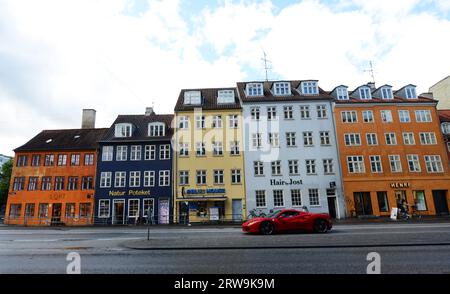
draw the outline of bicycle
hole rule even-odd
[[[266,217],[266,215],[262,210],[258,209],[255,208],[255,209],[250,210],[248,217],[248,219],[256,218],[261,217]]]

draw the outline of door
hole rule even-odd
[[[447,198],[447,191],[443,190],[433,190],[432,193],[433,193],[433,197],[436,213],[436,215],[448,215],[449,213]]]
[[[242,220],[242,200],[232,200],[232,218],[233,222],[241,222]]]
[[[329,213],[331,217],[331,218],[335,219],[337,214],[336,213],[336,197],[328,197],[328,203]]]
[[[113,224],[123,225],[124,223],[125,217],[124,219],[125,208],[124,210],[125,204],[125,200],[114,200],[113,211]]]
[[[165,199],[160,199],[159,202],[159,224],[169,224],[169,200]]]
[[[179,202],[179,223],[182,224],[188,224],[189,222],[189,203],[187,202]]]
[[[370,192],[355,192],[354,194],[355,208],[357,217],[358,216],[362,216],[371,215],[373,214],[372,209],[371,201]]]
[[[60,203],[54,203],[52,206],[52,219],[51,223],[54,224],[60,224],[61,222],[61,218],[62,204]]]

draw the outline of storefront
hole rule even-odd
[[[225,189],[221,188],[217,189],[182,189],[182,196],[177,199],[179,210],[179,217],[180,223],[201,222],[220,222],[225,220],[226,216],[225,214],[227,197],[225,195]]]

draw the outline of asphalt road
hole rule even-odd
[[[147,229],[134,227],[110,228],[80,228],[46,229],[0,227],[0,273],[49,273],[64,274],[69,263],[66,259],[68,253],[77,252],[81,257],[81,273],[110,273],[201,274],[208,273],[223,274],[344,273],[365,274],[368,265],[367,256],[370,252],[377,252],[381,258],[381,273],[450,273],[450,223],[428,224],[383,224],[361,225],[337,225],[330,234],[323,235],[309,234],[293,234],[270,236],[250,236],[242,234],[239,228],[224,227],[152,228],[150,244],[145,242]],[[204,245],[202,249],[186,249],[198,244]],[[129,248],[138,246],[141,250]],[[156,249],[151,248],[157,243]]]

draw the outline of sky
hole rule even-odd
[[[270,80],[316,79],[323,90],[331,90],[342,83],[352,89],[370,81],[369,64],[372,60],[377,85],[390,84],[396,89],[408,84],[416,84],[419,92],[428,92],[429,87],[450,74],[450,0],[281,0],[241,1],[221,0],[217,1],[191,0],[0,0],[0,154],[13,155],[13,149],[24,144],[43,129],[80,128],[82,108],[97,109],[97,127],[110,127],[118,114],[143,114],[147,106],[153,106],[157,113],[172,113],[181,88],[235,87],[236,82],[265,80],[263,53],[268,54]]]

